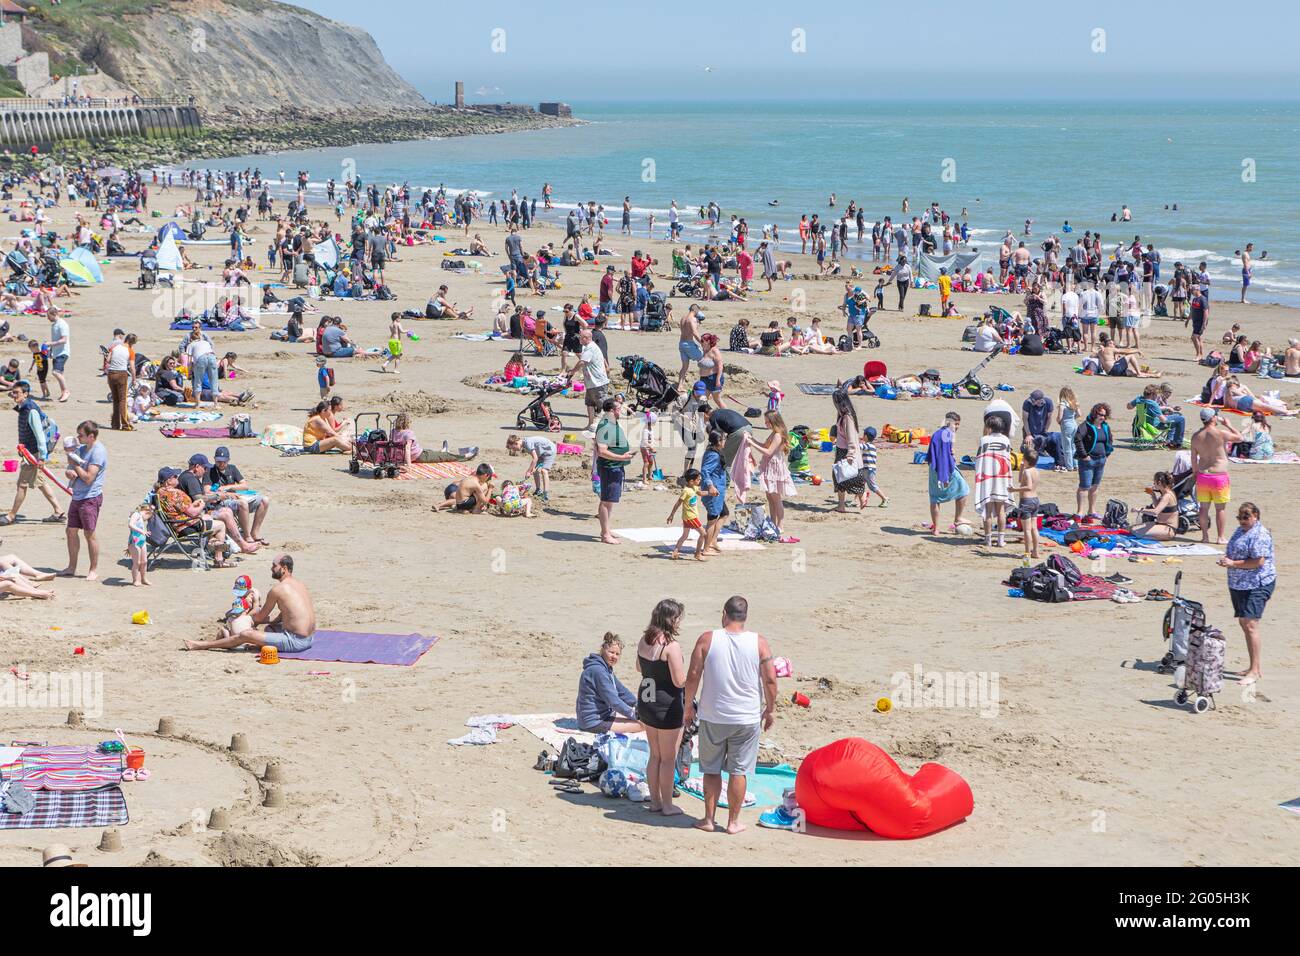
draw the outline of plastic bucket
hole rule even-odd
[[[513,378],[512,384],[514,388],[519,388],[526,387],[528,383],[527,377],[517,376]]]
[[[13,459],[3,460],[3,471],[7,473],[17,472],[19,469],[19,461]]]
[[[829,440],[823,440],[820,445],[820,450],[823,452],[832,452],[834,449],[834,443]]]
[[[139,747],[130,747],[126,754],[126,766],[130,769],[137,770],[143,767],[145,762],[145,751]]]

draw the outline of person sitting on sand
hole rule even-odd
[[[1229,377],[1225,399],[1225,407],[1248,413],[1258,410],[1281,416],[1291,417],[1298,413],[1290,409],[1284,401],[1264,396],[1257,396],[1234,375]]]
[[[350,454],[352,450],[352,442],[330,423],[328,416],[330,405],[323,401],[317,404],[303,428],[303,445],[305,453],[318,454],[333,451],[339,451]]]
[[[1108,333],[1102,332],[1099,336],[1099,348],[1095,357],[1101,369],[1101,374],[1112,376],[1121,376],[1145,378],[1160,378],[1159,372],[1144,370],[1138,361],[1142,355],[1141,350],[1130,348],[1120,348],[1113,345]]]
[[[426,305],[425,316],[429,319],[457,319],[468,320],[473,312],[473,308],[464,311],[458,310],[457,305],[448,300],[449,287],[443,283]]]
[[[487,248],[480,235],[476,233],[473,238],[469,247],[468,256],[476,256],[489,257],[493,255]]]
[[[620,682],[613,671],[623,652],[623,644],[618,635],[608,632],[604,635],[600,651],[591,653],[584,659],[575,708],[579,730],[589,733],[639,733],[645,729],[636,718],[636,698],[629,689]]]
[[[230,634],[227,628],[222,628],[217,639],[209,641],[184,641],[185,650],[228,649],[246,645],[256,647],[271,646],[282,652],[289,653],[304,651],[311,648],[316,627],[316,615],[312,599],[306,586],[294,576],[294,562],[291,555],[282,554],[273,559],[271,573],[275,583],[266,596],[265,602],[251,616],[251,627],[236,634]]]
[[[1179,513],[1176,495],[1173,490],[1173,479],[1170,473],[1162,471],[1155,474],[1152,487],[1147,489],[1151,496],[1151,504],[1139,512],[1140,521],[1130,528],[1131,533],[1135,536],[1161,541],[1172,540],[1178,532],[1178,521]]]
[[[496,476],[490,464],[484,463],[478,466],[474,474],[447,485],[444,491],[444,500],[432,506],[432,511],[454,510],[458,512],[483,513],[489,506],[492,496],[491,479]]]
[[[1284,354],[1284,374],[1288,377],[1300,377],[1300,339],[1292,338],[1288,341],[1288,346]]]
[[[15,554],[0,556],[0,596],[12,596],[47,600],[56,597],[53,591],[35,587],[31,582],[50,582],[57,576],[53,573],[38,571],[23,561]]]

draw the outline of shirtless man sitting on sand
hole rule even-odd
[[[1300,339],[1291,338],[1289,341],[1288,347],[1284,354],[1284,372],[1287,377],[1300,377]]]
[[[1096,358],[1104,375],[1146,378],[1159,378],[1161,373],[1143,371],[1138,361],[1142,355],[1141,351],[1135,348],[1120,348],[1115,346],[1107,333],[1101,333],[1099,338],[1100,346],[1096,354]]]
[[[185,650],[226,649],[247,645],[255,647],[272,646],[283,652],[290,653],[310,649],[316,628],[316,615],[311,597],[306,587],[293,574],[294,564],[291,555],[281,554],[273,560],[271,572],[275,583],[268,593],[264,604],[251,615],[252,627],[232,635],[224,627],[217,639],[209,641],[184,641]]]
[[[1226,507],[1231,498],[1227,448],[1229,443],[1243,441],[1243,436],[1226,422],[1218,411],[1207,408],[1200,411],[1203,426],[1192,436],[1190,452],[1192,469],[1195,475],[1195,493],[1199,507],[1198,524],[1202,533],[1202,543],[1209,543],[1209,507],[1214,504],[1217,535],[1216,544],[1227,544],[1225,533]]]
[[[496,474],[490,465],[483,463],[478,466],[474,474],[448,485],[445,490],[445,499],[431,507],[434,512],[453,509],[458,512],[483,513],[487,508],[492,497],[491,480]]]

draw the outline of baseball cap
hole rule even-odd
[[[231,456],[228,447],[224,446],[218,446],[214,453],[214,460],[217,462],[228,462]]]
[[[873,427],[868,426],[864,429],[863,436],[869,441],[875,440],[877,436],[877,430]]]
[[[253,589],[253,583],[251,577],[247,575],[241,575],[236,578],[233,589],[236,594],[242,595],[247,593]]]
[[[206,456],[200,453],[190,457],[188,464],[191,468],[196,465],[201,465],[206,468],[210,468],[212,464]]]
[[[157,474],[157,483],[160,484],[180,474],[179,470],[168,467],[161,468]]]
[[[707,391],[707,385],[702,381],[697,381],[692,389],[695,394],[705,394]]]
[[[1201,421],[1208,423],[1216,417],[1217,413],[1215,409],[1205,408],[1200,411]]]

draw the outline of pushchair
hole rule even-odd
[[[377,479],[385,477],[395,478],[401,465],[405,463],[404,446],[389,439],[397,415],[387,415],[389,429],[380,428],[380,413],[362,413],[355,416],[355,438],[349,466],[349,474],[358,475],[362,464],[372,465],[372,477]],[[362,419],[374,419],[374,428],[363,429],[361,425]]]
[[[671,382],[662,367],[643,357],[632,355],[620,358],[623,376],[634,395],[632,406],[633,411],[643,411],[648,409],[663,412],[669,410],[677,401],[679,395],[677,387]]]
[[[692,298],[700,298],[703,294],[705,286],[703,273],[679,279],[670,291],[670,295],[681,295]]]
[[[559,432],[563,424],[550,406],[549,398],[568,389],[568,382],[553,382],[542,385],[538,394],[518,413],[516,427],[520,429],[533,428],[544,431]]]
[[[665,319],[665,308],[666,300],[664,294],[657,292],[653,292],[648,295],[647,304],[640,322],[640,331],[659,331],[663,326]]]
[[[10,281],[20,280],[26,280],[33,277],[29,259],[20,251],[16,249],[6,254],[5,263],[11,270]]]
[[[147,254],[140,259],[140,274],[138,278],[138,289],[152,289],[158,284],[159,266],[156,257]]]
[[[1000,352],[994,351],[989,353],[975,366],[958,381],[950,386],[944,386],[943,392],[946,397],[967,397],[978,398],[986,401],[991,400],[994,394],[994,388],[980,380],[979,374]]]
[[[879,348],[881,345],[881,341],[870,329],[869,324],[874,314],[877,309],[868,305],[865,309],[863,324],[860,331],[862,345],[869,348]]]

